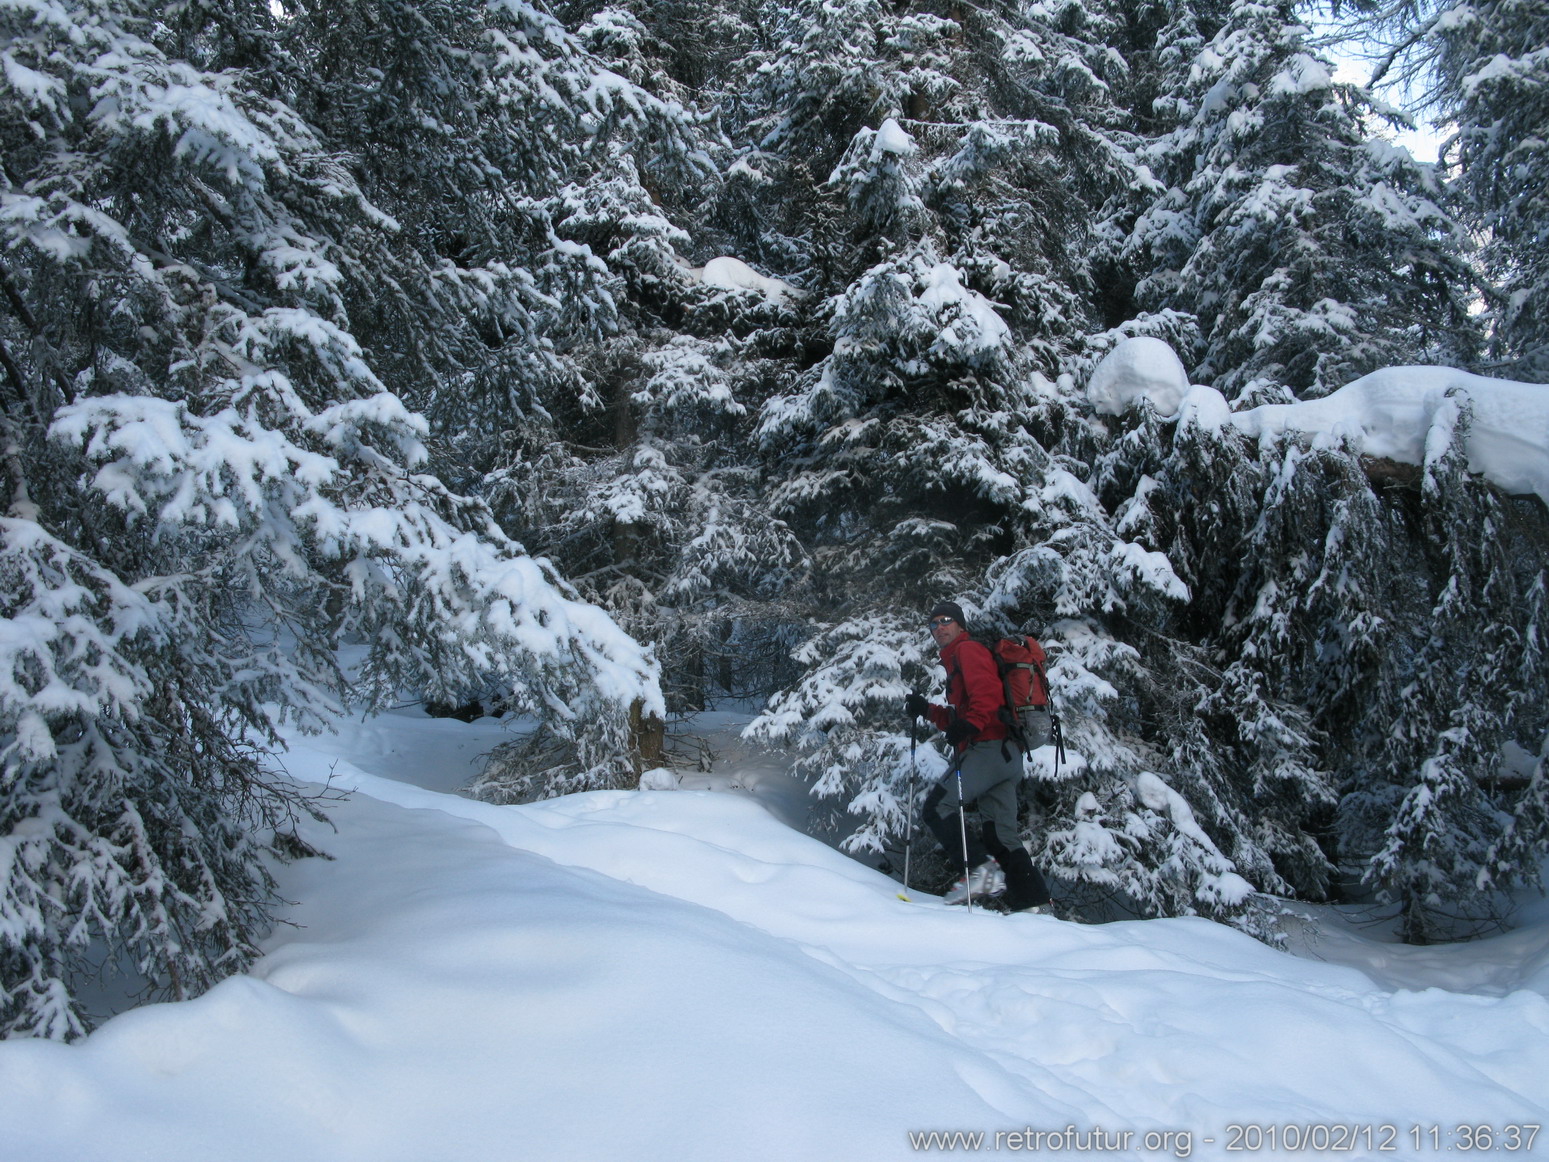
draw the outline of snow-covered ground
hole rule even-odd
[[[1047,917],[969,913],[919,893],[901,902],[896,883],[786,826],[801,801],[776,761],[735,751],[676,791],[593,793],[527,807],[493,807],[455,795],[497,729],[398,712],[295,746],[292,773],[351,790],[313,835],[337,858],[305,861],[281,873],[292,906],[255,969],[186,1004],[151,1006],[116,1016],[81,1044],[0,1043],[0,1157],[9,1162],[332,1160],[363,1162],[882,1160],[937,1152],[1153,1158],[1297,1157],[1437,1158],[1489,1140],[1491,1156],[1549,1157],[1549,1026],[1549,910],[1540,906],[1516,933],[1467,946],[1409,950],[1315,914],[1294,957],[1200,919],[1083,926]],[[984,1137],[925,1140],[934,1131]]]

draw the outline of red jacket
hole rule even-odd
[[[965,720],[978,730],[959,749],[975,741],[1006,739],[1008,732],[998,713],[1004,704],[1004,688],[995,660],[986,646],[963,633],[940,651],[940,659],[948,674],[947,689],[948,708],[933,704],[929,709],[930,720],[943,731],[955,720]]]

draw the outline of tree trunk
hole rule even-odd
[[[665,745],[665,721],[655,714],[645,714],[642,701],[637,700],[631,705],[629,722],[632,754],[636,774],[662,765]]]

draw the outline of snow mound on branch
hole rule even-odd
[[[1096,367],[1086,388],[1089,401],[1099,414],[1120,415],[1141,398],[1149,401],[1160,415],[1219,429],[1227,421],[1252,439],[1299,433],[1312,437],[1316,447],[1346,446],[1361,455],[1422,466],[1452,442],[1461,404],[1472,412],[1464,445],[1469,467],[1511,495],[1533,494],[1549,503],[1549,386],[1488,378],[1447,367],[1414,366],[1385,368],[1353,381],[1322,399],[1266,405],[1236,413],[1214,388],[1190,384],[1181,362],[1166,341],[1136,336],[1120,342]]]
[[[1420,466],[1437,453],[1438,441],[1449,442],[1457,414],[1448,399],[1467,402],[1473,413],[1463,447],[1470,467],[1510,494],[1535,494],[1549,504],[1549,386],[1486,378],[1450,368],[1413,366],[1381,369],[1355,381],[1322,399],[1291,404],[1266,405],[1232,416],[1239,429],[1251,436],[1280,435],[1290,430],[1314,436],[1317,443],[1332,445],[1343,442],[1363,454]]]
[[[1171,416],[1177,413],[1181,400],[1190,387],[1188,375],[1177,355],[1164,340],[1143,336],[1123,339],[1096,367],[1088,384],[1088,399],[1099,414],[1122,415],[1136,399],[1147,398],[1161,415]]]
[[[710,260],[701,268],[687,268],[690,274],[709,286],[730,290],[751,290],[776,303],[784,303],[800,297],[800,292],[790,284],[779,279],[761,275],[746,263],[733,257],[721,256]]]
[[[886,118],[878,129],[874,141],[874,150],[904,156],[912,156],[918,149],[916,142],[900,125],[894,118]]]
[[[956,349],[971,353],[992,350],[1004,345],[1011,332],[987,298],[963,284],[961,271],[950,263],[938,262],[919,272],[922,276],[918,297],[921,306],[940,329],[940,337],[934,346],[945,351]]]

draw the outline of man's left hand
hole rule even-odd
[[[969,722],[959,719],[945,729],[945,736],[948,743],[955,747],[973,739],[979,733]]]

